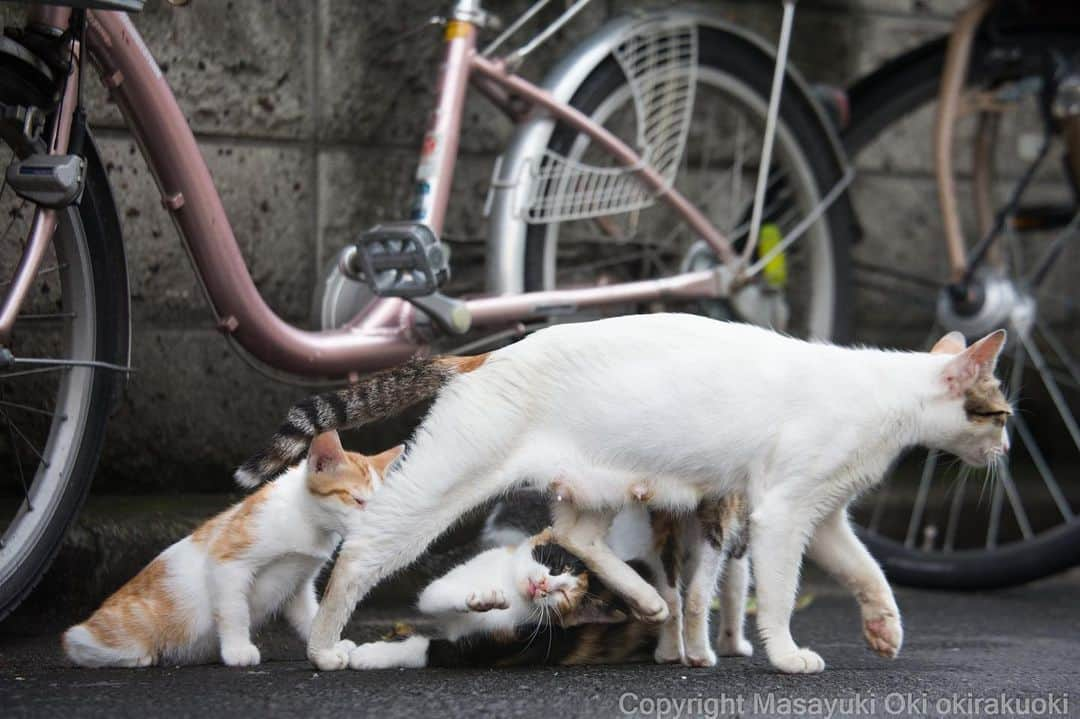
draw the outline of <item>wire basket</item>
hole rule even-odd
[[[659,173],[669,186],[674,182],[684,151],[693,107],[697,73],[698,33],[694,24],[663,26],[649,20],[636,25],[612,53],[628,81],[632,96],[637,128],[635,142],[643,161]],[[619,214],[651,206],[657,194],[638,180],[635,167],[602,167],[576,161],[547,149],[530,170],[532,177],[526,209],[526,221],[541,224]]]

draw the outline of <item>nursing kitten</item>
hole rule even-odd
[[[669,617],[660,627],[654,658],[657,663],[682,663],[692,666],[712,666],[720,656],[751,656],[753,650],[744,633],[745,610],[749,581],[749,571],[747,555],[748,507],[742,494],[731,493],[718,500],[705,500],[693,513],[680,515],[633,506],[622,509],[614,520],[606,541],[618,558],[636,558],[646,565],[661,596],[668,605]],[[499,501],[490,511],[480,539],[489,546],[517,545],[547,527],[551,522],[550,498],[536,491],[520,490]],[[709,621],[718,581],[722,583],[719,619],[715,643],[710,640]]]
[[[928,353],[891,352],[802,341],[761,328],[688,315],[653,314],[547,327],[519,342],[472,360],[468,371],[448,370],[436,360],[427,366],[442,368],[435,400],[394,480],[369,505],[365,522],[347,535],[309,638],[308,657],[321,670],[346,668],[349,653],[338,648],[340,633],[358,600],[383,578],[406,566],[467,511],[519,485],[553,490],[565,499],[554,506],[553,535],[645,621],[665,621],[671,611],[659,592],[610,550],[604,540],[616,512],[638,502],[654,510],[691,511],[704,500],[743,491],[750,509],[750,545],[758,602],[758,625],[771,665],[785,672],[819,672],[825,667],[820,656],[794,642],[789,627],[804,552],[855,594],[862,612],[862,632],[873,650],[894,657],[903,642],[899,611],[881,569],[852,531],[846,515],[850,500],[876,483],[903,449],[917,444],[950,453],[977,467],[995,461],[1009,449],[1005,421],[1012,411],[993,374],[1006,334],[999,329],[965,349],[963,336],[950,332]],[[355,415],[334,409],[325,397],[297,417],[313,424]]]
[[[512,666],[542,664],[571,665],[645,661],[656,657],[663,627],[633,619],[626,604],[587,569],[583,562],[554,541],[548,528],[511,546],[500,546],[483,552],[429,584],[419,595],[418,610],[439,620],[440,639],[416,636],[397,642],[375,642],[359,646],[350,653],[350,667],[356,669],[483,666]],[[666,547],[681,553],[672,543],[676,524],[661,523],[663,534],[657,535],[647,511],[634,506],[621,512],[615,519],[607,542],[647,581],[654,581],[662,563],[671,571],[672,557],[660,558]],[[732,525],[721,542],[734,546],[741,544],[740,527]],[[744,596],[736,609],[744,611]]]
[[[258,665],[261,653],[251,640],[251,632],[281,608],[298,635],[306,642],[317,607],[314,581],[343,536],[362,520],[364,507],[381,483],[386,467],[400,454],[401,446],[372,457],[344,451],[335,431],[314,437],[307,463],[296,466],[249,497],[200,525],[192,534],[167,548],[136,576],[106,600],[90,618],[64,632],[62,643],[68,659],[82,666],[144,666],[160,663],[198,663],[219,657],[228,666]]]

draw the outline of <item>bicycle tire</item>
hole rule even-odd
[[[62,211],[58,233],[64,230],[64,223],[76,242],[84,242],[86,256],[89,260],[95,308],[94,360],[120,365],[127,359],[129,303],[126,262],[120,237],[120,227],[108,183],[108,177],[91,138],[86,135],[84,156],[87,162],[85,189],[77,205]],[[74,457],[60,493],[52,505],[50,515],[31,547],[25,549],[17,564],[0,585],[0,621],[10,614],[35,588],[59,552],[68,529],[86,500],[103,446],[108,418],[119,396],[123,376],[113,370],[94,368],[87,396],[87,410],[81,434],[71,451]],[[0,138],[17,152],[25,154],[32,148],[15,147],[20,141],[7,136]]]
[[[1047,530],[1033,539],[1002,545],[992,550],[966,550],[932,554],[908,548],[902,543],[857,527],[858,533],[882,566],[890,580],[905,585],[932,589],[977,590],[996,589],[1025,583],[1051,575],[1080,563],[1080,522],[1076,521]],[[948,38],[939,38],[916,48],[893,60],[859,81],[850,89],[851,121],[843,136],[846,149],[853,159],[887,128],[937,96]],[[1073,33],[1015,30],[1007,34],[1009,46],[1035,50],[1067,43],[1074,49],[1080,48],[1080,37]],[[987,73],[988,58],[994,48],[994,39],[983,34],[973,47],[969,71],[969,82],[985,79]]]

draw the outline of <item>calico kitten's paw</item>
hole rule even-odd
[[[781,672],[793,674],[810,674],[822,672],[825,668],[825,661],[815,652],[808,649],[798,649],[797,651],[778,657],[770,657],[771,664]]]
[[[864,617],[863,624],[864,637],[872,650],[881,656],[887,658],[895,658],[901,648],[903,637],[903,631],[898,615],[891,610],[887,610],[875,616]]]
[[[713,649],[709,647],[700,647],[696,648],[688,648],[684,662],[687,666],[696,667],[714,667],[717,663],[717,656]]]
[[[466,604],[470,611],[477,612],[484,612],[496,609],[506,609],[510,606],[503,592],[497,589],[493,589],[486,592],[471,593],[467,598]]]
[[[260,653],[257,647],[249,642],[246,644],[229,644],[223,645],[221,651],[222,661],[229,666],[254,666],[259,664],[261,660]]]
[[[719,656],[730,657],[750,657],[753,653],[753,647],[750,641],[744,637],[740,636],[738,637],[731,633],[724,631],[718,636],[716,649]]]
[[[341,640],[328,649],[314,649],[309,646],[308,653],[309,661],[321,671],[334,671],[344,669],[349,665],[349,654],[357,646],[351,640]]]

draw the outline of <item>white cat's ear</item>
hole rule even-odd
[[[345,453],[339,437],[337,431],[329,431],[316,436],[312,441],[309,449],[308,464],[309,471],[319,473],[328,471],[345,461]]]
[[[945,367],[943,378],[951,394],[955,396],[961,395],[981,377],[993,374],[998,357],[1005,343],[1007,336],[1005,330],[1001,329],[991,333],[976,342],[952,359]]]
[[[930,351],[931,353],[938,354],[942,353],[947,354],[958,354],[965,350],[966,344],[966,340],[962,333],[955,331],[948,333],[938,340]]]

